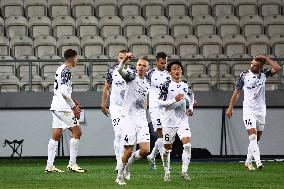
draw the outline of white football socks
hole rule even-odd
[[[133,163],[134,161],[142,158],[140,154],[140,150],[138,150],[133,153],[132,154],[130,158],[129,157],[128,162],[127,166],[130,167]]]
[[[47,165],[48,167],[52,167],[54,162],[55,157],[57,148],[58,146],[58,141],[56,141],[52,139],[50,139],[48,145],[48,154]]]
[[[188,171],[188,166],[190,162],[191,156],[191,143],[188,143],[183,145],[182,161],[182,172],[184,173]]]
[[[170,172],[169,168],[170,170],[170,154],[171,150],[168,150],[164,149],[163,152],[162,160],[163,162],[164,170],[167,174],[168,173]]]
[[[79,139],[71,138],[70,141],[70,156],[69,165],[73,165],[76,164],[76,160],[78,152],[79,146]]]

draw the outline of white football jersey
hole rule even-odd
[[[265,94],[265,86],[266,78],[272,75],[271,70],[272,69],[266,69],[261,72],[262,73],[255,74],[250,71],[250,70],[242,72],[239,77],[236,84],[236,89],[240,90],[244,89],[244,94],[243,107],[244,111],[252,112],[257,114],[266,111]]]
[[[117,66],[114,68],[112,68],[108,70],[106,77],[106,82],[110,84],[112,87],[110,97],[110,106],[116,104],[114,105],[122,106],[125,98],[126,92],[128,88],[128,86],[125,81],[119,73],[116,68],[117,68]],[[135,68],[132,66],[128,66],[127,71],[134,73],[135,72]]]
[[[180,127],[182,123],[187,122],[188,122],[188,116],[186,113],[186,99],[188,102],[191,110],[192,109],[193,110],[194,95],[190,84],[186,81],[181,81],[178,83],[175,82],[170,80],[170,81],[165,82],[161,88],[159,99],[160,101],[164,101],[173,102],[166,106],[162,106],[164,110],[162,114],[162,119],[161,119],[163,127]],[[179,93],[184,94],[185,98],[178,102],[175,101],[175,98]]]
[[[62,93],[71,98],[72,91],[71,72],[69,68],[64,64],[60,65],[57,70],[55,75],[54,88],[54,93],[52,101],[50,110],[63,111],[72,111],[70,106],[63,97]]]
[[[158,100],[160,92],[160,88],[165,82],[170,80],[170,75],[168,71],[167,70],[161,71],[160,72],[157,68],[153,68],[147,73],[148,77],[150,80],[149,100],[149,108],[154,108],[159,107]]]
[[[150,85],[148,77],[146,76],[142,79],[137,76],[136,73],[130,73],[127,79],[126,80],[129,87],[127,93],[124,103],[123,108],[123,115],[140,115],[142,114],[146,116],[146,104],[145,104],[147,96],[149,91]]]

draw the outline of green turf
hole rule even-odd
[[[50,188],[63,189],[85,189],[92,188],[113,189],[117,188],[142,189],[166,189],[170,188],[174,189],[199,188],[269,188],[273,189],[278,188],[284,188],[284,162],[264,162],[264,170],[251,172],[244,169],[242,163],[207,162],[193,163],[190,164],[190,174],[193,180],[186,182],[181,180],[179,173],[181,166],[181,162],[176,162],[172,163],[172,181],[165,183],[163,180],[163,174],[161,162],[158,162],[158,171],[152,171],[150,170],[145,160],[135,162],[131,170],[131,180],[127,182],[127,186],[117,186],[114,181],[116,176],[114,169],[114,160],[99,160],[93,159],[89,160],[83,159],[79,159],[79,164],[89,172],[85,173],[72,173],[68,172],[62,173],[44,173],[45,164],[45,160],[2,160],[0,162],[0,188],[7,189],[13,188],[30,189]],[[61,169],[65,169],[67,164],[67,159],[57,159],[55,165]]]

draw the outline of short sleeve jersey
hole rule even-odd
[[[125,80],[122,77],[117,70],[117,65],[116,67],[109,69],[106,76],[106,82],[110,84],[112,87],[110,97],[110,106],[114,104],[121,106],[122,106],[124,101],[125,97],[128,87]],[[133,66],[129,66],[127,69],[128,72],[135,73],[135,69]]]
[[[263,71],[257,74],[252,73],[250,70],[242,72],[237,80],[236,87],[236,89],[240,90],[244,90],[244,96],[243,105],[244,111],[247,111],[256,113],[260,113],[266,110],[265,93],[265,86],[266,78],[272,75],[271,70],[272,69],[264,69]]]
[[[72,91],[71,72],[69,68],[64,64],[62,64],[57,70],[55,75],[54,88],[54,93],[52,101],[50,110],[63,111],[71,111],[71,107],[70,106],[63,97],[62,93],[63,94],[66,94],[71,98]]]
[[[170,75],[167,70],[161,71],[160,71],[156,68],[152,68],[147,74],[150,81],[149,99],[149,108],[154,108],[159,107],[158,100],[160,92],[160,88],[165,82],[170,80]]]
[[[124,104],[123,109],[123,114],[126,115],[141,115],[141,114],[145,115],[146,113],[146,106],[145,104],[147,96],[149,91],[150,85],[149,78],[146,76],[142,79],[137,76],[136,73],[129,73],[128,77],[126,80],[129,87],[127,93]]]
[[[191,104],[192,104],[194,100],[194,97],[192,89],[190,84],[186,81],[175,82],[173,81],[166,81],[161,88],[160,92],[159,99],[163,101],[167,101],[175,98],[177,94],[182,93],[180,94],[184,94],[185,98],[182,100],[173,104],[164,107],[163,116],[163,120],[162,118],[163,123],[163,127],[180,127],[181,123],[188,120],[188,117],[186,113],[186,99],[190,105]]]

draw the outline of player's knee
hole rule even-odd
[[[140,155],[141,157],[145,157],[150,153],[150,149],[148,148],[144,148],[146,149],[140,149]]]
[[[252,134],[250,135],[249,136],[249,140],[256,140],[257,139],[257,135],[256,134]]]
[[[173,150],[169,149],[171,150],[164,148],[163,152],[165,153],[163,154],[168,154]]]
[[[188,144],[183,144],[183,149],[186,151],[190,151],[191,149],[191,143],[186,143]]]

